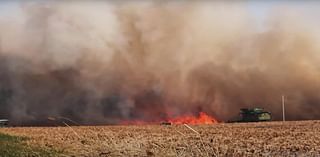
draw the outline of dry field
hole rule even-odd
[[[16,128],[0,128],[0,133],[7,133],[11,135],[26,136],[31,138],[25,142],[27,145],[38,146],[45,148],[53,148],[61,150],[66,153],[66,156],[165,156],[320,156],[320,121],[302,121],[300,122],[284,122],[248,123],[205,125],[190,125],[190,127],[183,125],[162,126],[158,125],[138,126],[112,126],[66,127],[38,127]]]

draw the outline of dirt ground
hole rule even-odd
[[[252,123],[237,123],[231,124],[223,123],[212,125],[167,125],[169,126],[155,125],[127,126],[89,126],[67,127],[30,127],[0,128],[0,132],[14,135],[30,137],[26,144],[41,147],[58,149],[66,153],[66,156],[165,156],[309,156],[320,156],[320,121],[301,121],[299,122],[274,122]]]

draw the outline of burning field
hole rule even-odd
[[[214,124],[219,122],[214,118],[210,116],[203,112],[200,112],[198,116],[199,117],[190,115],[188,116],[183,116],[172,118],[168,118],[164,120],[158,121],[134,121],[136,120],[130,121],[124,121],[120,123],[123,125],[137,125],[154,124],[170,125],[175,124]]]
[[[11,135],[25,136],[30,138],[24,143],[29,146],[36,146],[45,149],[54,149],[61,153],[56,156],[309,156],[320,156],[320,121],[305,121],[293,122],[276,122],[254,123],[237,123],[231,124],[223,123],[207,125],[145,125],[113,126],[90,126],[68,127],[34,127],[12,128],[1,128],[0,133],[7,133]]]
[[[278,121],[281,117],[281,96],[285,95],[290,107],[286,109],[287,120],[311,120],[320,118],[318,111],[320,104],[320,65],[319,44],[320,36],[318,24],[318,9],[310,9],[304,6],[320,6],[308,2],[300,6],[298,2],[282,3],[270,8],[262,17],[250,8],[252,2],[169,1],[126,1],[122,2],[110,1],[32,1],[1,2],[6,10],[6,5],[12,6],[0,15],[0,118],[10,119],[11,124],[20,126],[49,125],[46,117],[67,117],[82,125],[120,124],[127,121],[154,122],[176,117],[197,116],[201,112],[211,115],[219,121],[227,121],[242,108],[259,106],[273,113],[273,118]]]

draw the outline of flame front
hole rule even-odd
[[[164,122],[172,124],[215,124],[219,122],[214,118],[210,116],[204,112],[200,112],[199,115],[200,116],[181,116],[173,118],[168,118],[167,120],[155,121],[150,122],[150,121],[135,120],[125,121],[121,122],[122,125],[140,125],[155,124],[159,124]]]
[[[211,124],[218,123],[218,121],[214,118],[210,116],[203,112],[200,112],[198,117],[192,116],[184,116],[171,119],[170,119],[167,121],[173,124]]]

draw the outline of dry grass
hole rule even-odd
[[[1,128],[0,132],[7,133],[13,135],[26,136],[32,139],[26,142],[31,145],[37,145],[47,148],[54,148],[65,151],[74,156],[320,156],[320,121],[304,121],[300,122],[287,122],[285,123],[279,122],[236,124],[198,125],[188,125],[162,126],[158,125],[152,126],[100,126],[78,127],[57,127]]]

